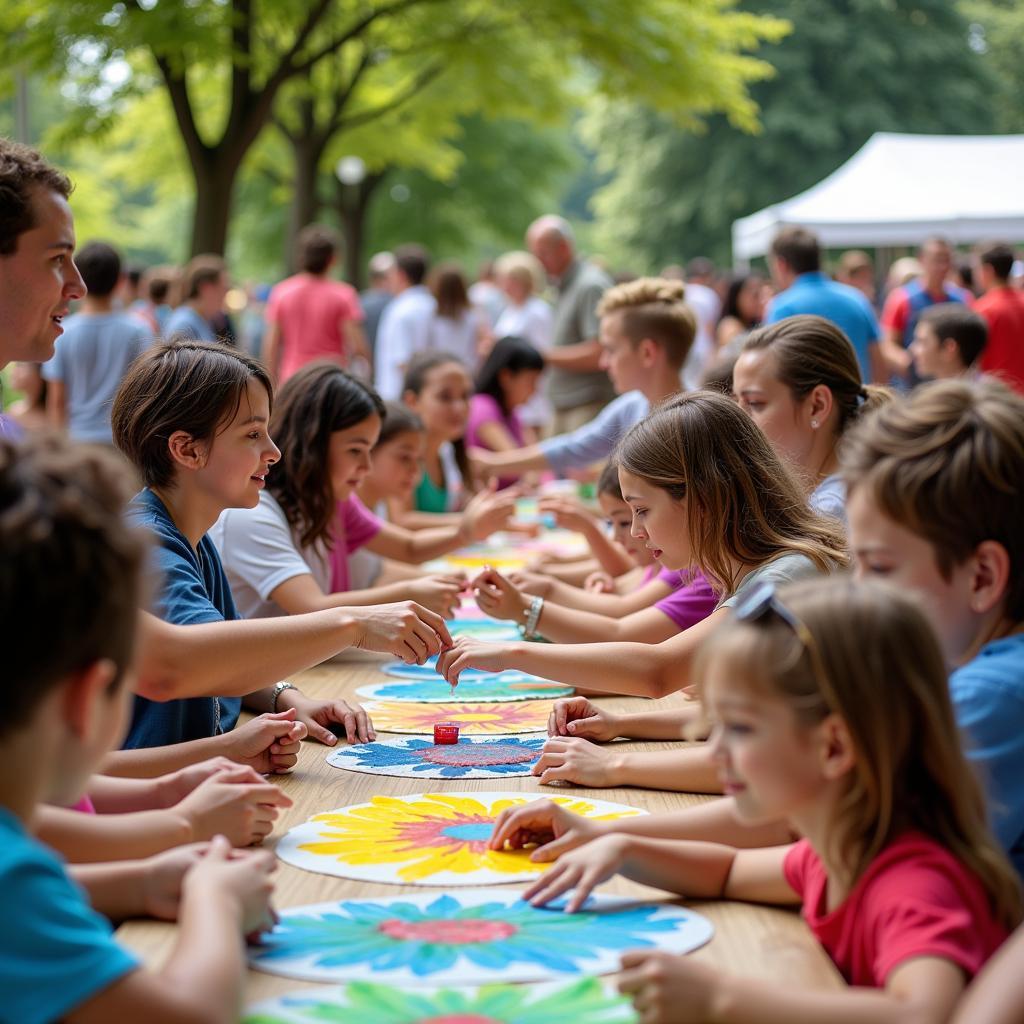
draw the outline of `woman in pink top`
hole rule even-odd
[[[768,584],[748,596],[703,647],[694,674],[711,720],[713,755],[726,793],[733,796],[738,814],[748,823],[784,818],[801,840],[790,845],[746,850],[712,843],[652,838],[592,825],[593,840],[566,854],[566,840],[540,846],[533,859],[558,861],[523,897],[540,906],[574,888],[565,910],[578,911],[595,886],[616,873],[693,898],[801,905],[805,920],[851,987],[841,991],[817,991],[731,976],[688,958],[643,950],[624,955],[618,988],[632,996],[645,1021],[839,1022],[943,1024],[966,986],[1021,918],[1020,882],[989,830],[982,793],[964,756],[949,697],[946,668],[939,644],[924,615],[911,599],[882,584],[835,578],[776,590]],[[535,804],[500,816],[489,844],[496,850],[570,832],[578,820]],[[647,836],[658,834],[649,820],[642,827]]]
[[[533,396],[544,367],[544,358],[529,342],[517,337],[506,337],[499,340],[489,354],[476,379],[475,392],[471,399],[465,438],[466,446],[495,451],[506,451],[522,448],[536,439],[527,437],[516,410]],[[499,487],[504,488],[515,482],[517,477],[499,478]]]

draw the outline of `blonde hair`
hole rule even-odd
[[[844,535],[839,524],[810,510],[800,487],[776,454],[762,432],[736,404],[722,394],[704,391],[675,397],[654,410],[622,439],[615,456],[620,468],[668,492],[674,500],[687,499],[687,528],[695,564],[728,595],[735,591],[738,574],[732,563],[757,566],[791,553],[804,554],[825,574],[848,563]]]
[[[890,388],[873,385],[862,385],[860,368],[855,350],[845,333],[831,321],[817,315],[796,315],[751,331],[743,343],[742,352],[771,350],[775,357],[777,377],[790,391],[795,401],[801,401],[817,386],[826,386],[832,394],[838,413],[837,435],[841,436],[846,429],[861,416],[881,406],[896,396]]]
[[[842,475],[849,491],[865,485],[884,515],[931,543],[940,573],[948,580],[955,566],[963,564],[984,540],[995,541],[1003,546],[1011,559],[1005,612],[1015,623],[1024,618],[1024,399],[992,377],[976,381],[946,380],[922,385],[906,398],[882,408],[853,430],[845,441],[840,458]]]
[[[790,585],[779,593],[784,606],[806,626],[815,645],[812,653],[780,617],[728,621],[706,642],[695,663],[695,679],[704,688],[711,673],[737,678],[787,700],[801,724],[812,726],[834,713],[846,723],[857,761],[836,808],[829,832],[829,859],[840,866],[842,884],[850,888],[886,847],[904,831],[917,830],[936,840],[977,876],[988,893],[994,914],[1010,929],[1022,918],[1019,879],[989,830],[982,791],[964,755],[949,696],[946,667],[933,630],[915,602],[888,585],[842,577]]]
[[[543,288],[545,283],[545,275],[542,265],[532,254],[524,251],[512,251],[501,256],[496,260],[494,266],[495,274],[500,277],[508,277],[527,287],[530,293],[540,292]]]
[[[684,301],[685,289],[684,283],[663,278],[644,277],[613,286],[605,292],[597,307],[598,316],[604,317],[616,313],[623,313],[621,328],[635,347],[645,339],[650,339],[663,348],[672,367],[682,367],[693,343],[697,328],[696,315]]]

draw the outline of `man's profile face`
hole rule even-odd
[[[60,322],[67,313],[69,303],[84,296],[87,290],[73,259],[75,240],[73,218],[67,199],[55,192],[41,187],[34,190],[32,199],[34,227],[19,236],[14,253],[0,256],[0,367],[13,360],[43,362],[52,357],[56,340],[63,331]]]

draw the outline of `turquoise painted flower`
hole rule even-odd
[[[654,936],[675,932],[679,925],[678,919],[660,915],[658,906],[637,906],[569,914],[557,909],[536,908],[520,899],[469,904],[444,894],[424,906],[400,900],[386,902],[343,901],[330,911],[318,914],[286,914],[253,955],[254,966],[285,960],[301,960],[327,972],[356,965],[368,971],[407,970],[424,981],[456,966],[462,957],[478,967],[500,971],[525,964],[574,975],[592,970],[596,959],[604,953],[654,946]]]
[[[540,757],[545,737],[522,739],[512,736],[498,740],[492,739],[471,743],[464,740],[452,745],[436,745],[429,739],[412,738],[397,744],[381,743],[365,744],[344,748],[331,757],[332,762],[341,766],[382,768],[409,767],[413,772],[428,773],[431,777],[460,778],[474,771],[482,771],[495,776],[522,774]]]
[[[352,983],[331,995],[293,996],[277,1000],[245,1017],[242,1024],[417,1024],[585,1024],[636,1024],[638,1019],[628,999],[615,994],[598,979],[588,978],[568,984],[532,986],[494,985],[473,989],[405,990],[364,982]]]

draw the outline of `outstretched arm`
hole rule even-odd
[[[700,645],[730,612],[720,608],[703,621],[659,644],[631,643],[546,644],[519,642],[504,644],[485,643],[460,638],[453,647],[442,652],[438,660],[438,670],[451,683],[457,684],[460,671],[472,667],[498,671],[515,669],[591,690],[651,697],[661,697],[689,685],[693,660]]]

